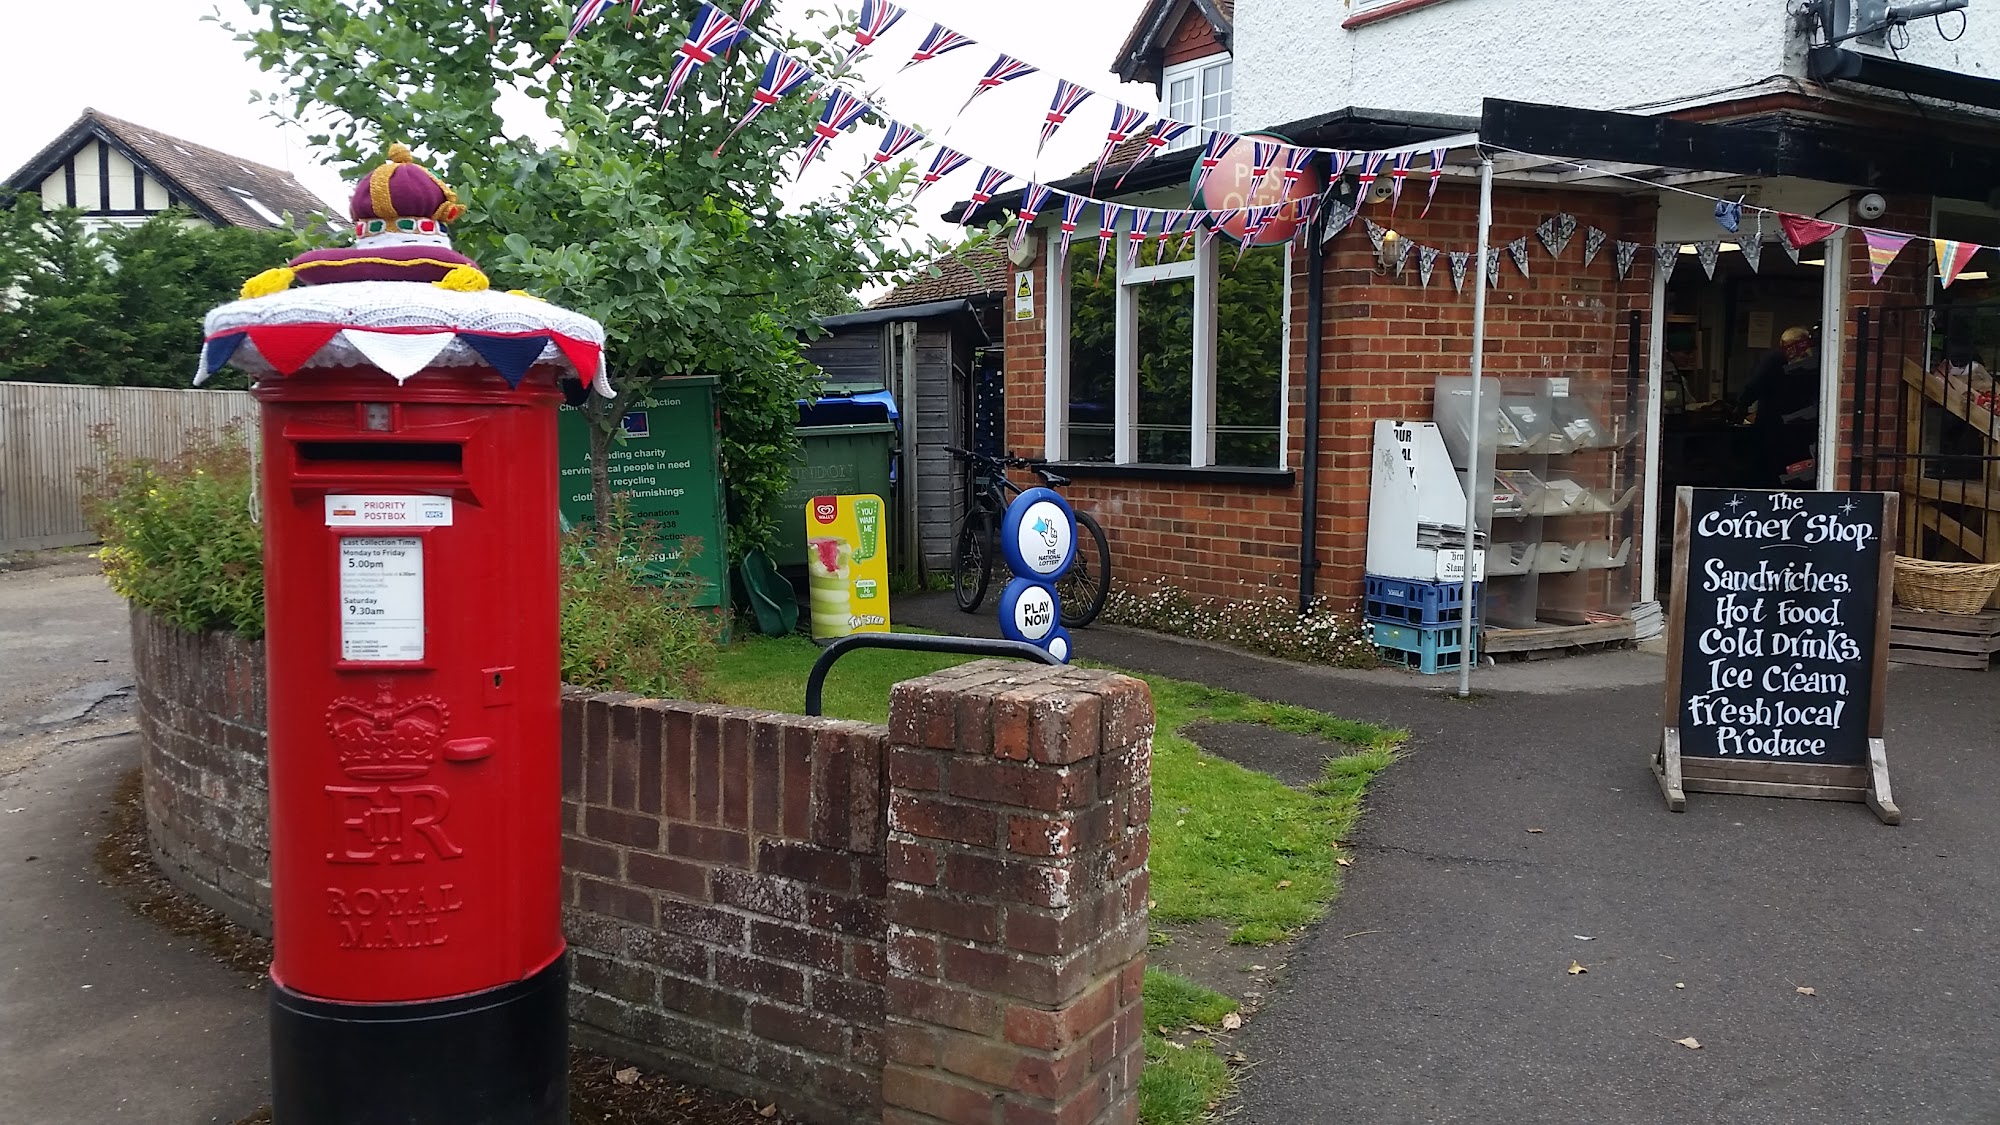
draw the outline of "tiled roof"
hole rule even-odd
[[[7,186],[16,191],[29,189],[92,136],[114,146],[159,179],[179,198],[212,222],[251,228],[283,227],[286,215],[297,223],[314,214],[339,211],[280,169],[256,163],[88,108],[79,120],[7,180]]]
[[[995,239],[973,247],[957,249],[929,263],[938,271],[934,276],[927,268],[909,281],[868,304],[871,309],[900,307],[953,299],[1007,293],[1012,272],[1004,245]]]

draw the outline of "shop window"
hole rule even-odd
[[[1166,115],[1175,120],[1200,126],[1198,130],[1185,134],[1170,146],[1170,150],[1184,149],[1205,143],[1209,133],[1214,130],[1229,131],[1233,129],[1233,65],[1228,55],[1166,67],[1162,79]]]
[[[1276,468],[1284,466],[1285,357],[1288,248],[1258,248],[1242,256],[1223,238],[1191,251],[1149,242],[1134,263],[1123,260],[1123,239],[1099,270],[1093,249],[1072,253],[1059,289],[1066,299],[1051,310],[1047,399],[1053,417],[1046,453],[1062,460],[1189,466]],[[1068,418],[1056,421],[1054,412],[1066,408]]]

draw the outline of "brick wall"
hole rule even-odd
[[[265,761],[264,644],[227,632],[191,633],[134,606],[130,614],[141,737],[145,808],[154,859],[176,883],[237,922],[267,931],[270,908],[268,809]]]
[[[830,1125],[1104,1125],[1135,1121],[1146,919],[1152,708],[1144,682],[1100,672],[989,660],[896,686],[889,727],[573,690],[563,696],[564,893],[573,971],[571,1015],[578,1042],[703,1084],[779,1103],[789,1112]],[[168,876],[262,931],[269,927],[261,646],[225,634],[191,635],[134,611],[149,831]]]
[[[1469,374],[1476,262],[1461,294],[1452,288],[1447,260],[1440,255],[1429,288],[1419,285],[1414,250],[1401,277],[1381,269],[1359,220],[1326,247],[1321,416],[1317,591],[1348,603],[1361,594],[1374,420],[1387,418],[1429,419],[1435,377]],[[1624,381],[1627,361],[1627,316],[1650,308],[1654,203],[1597,193],[1499,187],[1495,189],[1494,245],[1528,235],[1530,277],[1523,278],[1503,252],[1501,285],[1489,291],[1486,369],[1490,375],[1566,375]],[[1296,590],[1303,495],[1304,367],[1307,317],[1306,253],[1294,254],[1287,393],[1288,465],[1300,477],[1275,484],[1222,484],[1195,475],[1161,482],[1080,478],[1066,491],[1103,523],[1115,558],[1115,581],[1123,587],[1160,580],[1205,596],[1240,597],[1257,591]],[[1040,454],[1044,442],[1045,298],[1033,320],[1007,323],[1007,446],[1019,453]],[[1366,213],[1417,243],[1470,251],[1477,241],[1477,190],[1472,185],[1444,184],[1426,217],[1414,185],[1393,220],[1381,204]],[[1588,270],[1581,264],[1584,233],[1591,225],[1645,245],[1624,281],[1617,280],[1609,241]],[[1551,258],[1532,232],[1543,217],[1562,211],[1577,216],[1578,230],[1561,260]],[[1095,246],[1080,245],[1074,260],[1088,262]],[[1038,285],[1047,275],[1038,256]]]

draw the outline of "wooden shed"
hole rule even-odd
[[[901,423],[897,461],[898,568],[921,577],[950,570],[952,530],[964,509],[963,468],[946,450],[947,445],[1000,451],[1002,360],[1000,308],[1011,275],[1003,246],[987,245],[958,252],[935,261],[922,275],[878,299],[863,311],[824,318],[819,324],[828,333],[808,345],[808,357],[826,372],[829,393],[890,390],[899,405]]]

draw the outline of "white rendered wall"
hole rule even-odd
[[[1347,107],[1477,116],[1484,96],[1593,109],[1638,109],[1691,100],[1780,78],[1803,80],[1806,39],[1787,14],[1788,0],[1445,0],[1350,30],[1341,26],[1353,10],[1345,0],[1238,0],[1235,11],[1235,114],[1242,128],[1271,127]],[[1971,0],[1961,39],[1948,43],[1933,19],[1918,20],[1893,35],[1903,62],[2000,79],[2000,0]],[[1942,16],[1943,33],[1959,35],[1961,15]],[[1891,51],[1850,41],[1848,48],[1888,56]]]

